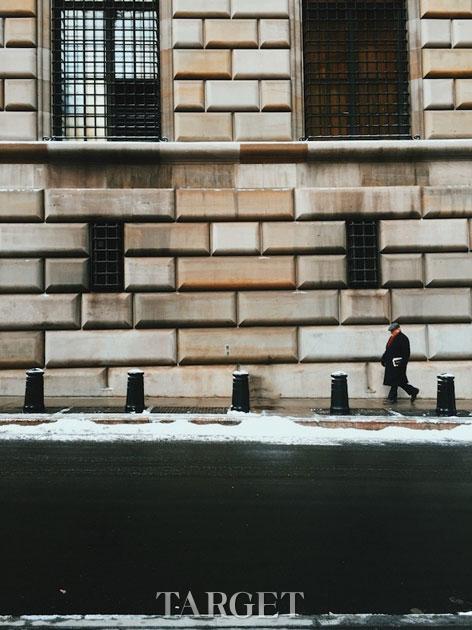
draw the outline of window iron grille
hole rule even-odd
[[[52,139],[113,140],[159,140],[161,133],[159,52],[159,23],[158,0],[52,0]]]
[[[304,81],[305,99],[305,133],[308,139],[358,139],[379,138],[402,139],[411,138],[410,123],[409,72],[407,36],[407,12],[405,0],[303,0]]]
[[[379,285],[379,262],[378,239],[378,225],[376,221],[363,220],[347,222],[347,242],[348,254],[347,258],[348,272],[348,286],[351,288],[377,288]]]
[[[90,232],[90,290],[94,292],[118,292],[123,290],[124,280],[124,256],[123,225],[120,223],[102,222],[90,224],[89,228]]]

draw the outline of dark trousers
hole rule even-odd
[[[410,396],[416,392],[417,390],[418,389],[408,383],[399,386],[402,389]],[[391,387],[388,397],[391,400],[396,400],[397,396],[398,386],[392,386]]]

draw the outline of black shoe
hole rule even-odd
[[[417,388],[415,388],[415,390],[413,394],[411,395],[410,399],[412,403],[415,401],[418,395],[420,390]]]
[[[397,403],[397,398],[394,399],[386,397],[388,398],[384,399],[384,403],[390,404],[394,404]]]

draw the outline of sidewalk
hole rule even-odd
[[[391,427],[418,430],[450,430],[462,426],[472,426],[472,401],[465,400],[457,402],[457,415],[453,417],[436,417],[436,400],[418,400],[412,405],[409,400],[402,400],[396,405],[384,405],[378,400],[350,400],[351,416],[329,416],[330,401],[326,399],[286,399],[275,402],[259,401],[253,402],[250,414],[242,414],[229,411],[230,399],[148,399],[146,411],[136,414],[124,413],[125,398],[91,398],[69,399],[51,398],[46,400],[46,414],[22,414],[22,398],[0,398],[0,426],[36,426],[73,420],[102,425],[137,425],[186,423],[199,427],[219,425],[226,428],[240,426],[245,420],[262,423],[265,429],[269,429],[269,423],[282,420],[301,427],[332,429],[360,429],[364,431],[378,431]]]

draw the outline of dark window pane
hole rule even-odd
[[[407,16],[405,0],[303,0],[304,71],[305,89],[305,128],[307,137],[370,137],[403,138],[410,137],[410,113],[407,32],[406,28]]]
[[[375,221],[362,220],[360,221],[347,221],[347,231],[348,263],[348,286],[352,288],[377,288],[379,284],[378,226]]]
[[[110,112],[108,119],[109,136],[122,138],[131,137],[144,137],[155,135],[156,125],[159,125],[160,112],[155,93],[155,82],[151,80],[142,80],[124,79],[109,85]]]
[[[123,224],[119,223],[95,223],[90,225],[90,248],[91,252],[90,261],[90,285],[91,291],[103,292],[110,291],[122,291],[124,282]]]

